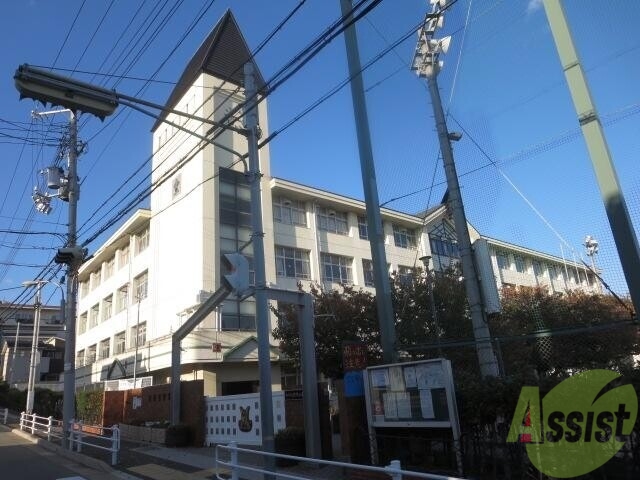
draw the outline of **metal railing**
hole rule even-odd
[[[22,412],[20,416],[20,430],[29,431],[32,435],[41,434],[47,435],[46,437],[49,442],[53,438],[61,439],[63,434],[62,429],[62,421],[53,418],[52,416],[46,417],[37,416],[35,413],[31,414],[24,412]]]
[[[6,425],[7,424],[9,411],[8,408],[3,408],[5,409],[0,409],[0,416],[2,419],[2,423]]]
[[[260,474],[275,473],[253,465],[241,465],[238,458],[241,453],[292,460],[309,464],[338,467],[344,469],[375,473],[388,475],[391,480],[402,480],[404,476],[414,479],[447,480],[463,480],[459,477],[454,477],[443,475],[403,470],[399,460],[393,460],[387,467],[380,467],[332,461],[288,455],[270,453],[251,449],[239,448],[234,441],[227,445],[217,445],[215,451],[215,461],[216,467],[225,467],[229,469],[229,473],[224,476],[220,473],[216,473],[216,479],[221,480],[240,480],[240,472],[250,472]],[[309,480],[309,477],[301,476],[278,471],[274,474],[276,479],[299,480]],[[220,457],[222,452],[228,452],[229,460],[224,460]]]
[[[76,451],[80,454],[83,445],[111,452],[111,466],[118,464],[118,455],[120,448],[120,431],[118,426],[107,427],[87,425],[83,425],[82,421],[71,420],[69,429],[70,435],[70,448],[73,452],[75,446]]]

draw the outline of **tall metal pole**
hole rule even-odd
[[[66,333],[64,359],[63,421],[63,437],[62,442],[63,448],[70,448],[69,435],[69,422],[75,418],[75,356],[76,334],[77,284],[77,274],[80,262],[76,259],[72,259],[68,265],[67,272],[67,296],[65,318],[65,327]],[[69,199],[68,220],[68,235],[67,246],[72,248],[76,247],[77,235],[76,229],[77,213],[77,204],[79,196],[79,187],[77,173],[77,116],[72,109],[70,115],[69,134],[68,173],[68,195]]]
[[[350,83],[360,159],[362,180],[366,206],[367,226],[372,259],[378,316],[383,354],[383,358],[386,363],[392,363],[396,361],[395,338],[395,318],[392,303],[391,290],[386,259],[384,231],[380,212],[376,178],[363,82],[361,73],[361,69],[355,25],[353,24],[344,31],[349,72],[351,79]],[[340,0],[342,14],[345,23],[351,20],[352,0]]]
[[[12,354],[11,368],[10,369],[8,382],[10,387],[12,383],[15,370],[15,366],[16,354],[18,346],[19,339],[20,323],[21,323],[17,318],[16,322],[17,326],[15,338],[14,347]]]
[[[582,68],[560,0],[544,0],[544,7],[555,42],[585,141],[589,152],[624,274],[636,315],[640,308],[640,251],[637,238],[630,219],[626,203],[617,175],[597,111],[592,99],[587,81]]]
[[[499,372],[497,360],[491,342],[490,333],[483,310],[478,277],[474,260],[464,207],[461,195],[450,139],[437,82],[437,74],[426,76],[433,108],[449,194],[449,204],[452,211],[455,227],[469,307],[480,370],[482,376],[497,376]]]
[[[251,191],[252,242],[254,257],[255,280],[256,328],[258,344],[258,357],[260,397],[260,413],[262,433],[262,447],[265,452],[274,452],[273,407],[271,376],[270,343],[270,323],[268,299],[266,290],[266,281],[263,226],[262,221],[261,186],[262,175],[260,171],[258,144],[259,135],[258,130],[257,92],[252,62],[247,62],[244,67],[245,96],[248,103],[245,115],[245,127],[247,131],[247,136],[249,163],[249,170],[248,174]],[[275,471],[275,461],[273,457],[267,457],[266,470]],[[273,478],[268,473],[264,478]],[[307,379],[308,382],[316,379]]]
[[[27,393],[26,406],[25,411],[28,413],[33,413],[35,388],[36,369],[38,364],[37,357],[39,337],[40,316],[41,298],[41,287],[43,282],[37,281],[36,286],[36,291],[34,305],[34,314],[33,335],[31,353]]]

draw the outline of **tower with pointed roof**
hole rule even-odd
[[[230,149],[241,155],[247,153],[247,141],[241,134],[229,130],[219,131],[210,124],[169,113],[160,117],[153,127],[153,151],[150,235],[153,255],[150,267],[149,288],[153,295],[152,311],[155,318],[149,323],[148,334],[152,338],[170,334],[184,321],[207,293],[216,290],[220,284],[220,259],[222,254],[237,251],[250,240],[250,191],[244,175],[244,163]],[[260,91],[264,90],[265,82],[232,13],[229,9],[222,17],[188,63],[166,103],[167,108],[220,122],[230,112],[244,101],[243,68],[248,61],[253,62],[256,83]],[[238,341],[255,332],[254,303],[252,298],[241,302],[227,300],[218,314],[205,321],[202,328],[215,328],[234,333]],[[273,237],[269,230],[271,223],[271,196],[267,180],[270,176],[268,145],[260,150],[260,168],[265,180],[262,190],[263,220],[265,227],[265,252],[267,258],[273,258]],[[258,106],[260,127],[265,136],[268,132],[266,100]],[[177,124],[203,137],[215,138],[215,143],[226,148],[206,143],[194,136],[180,130],[165,121]],[[274,262],[267,262],[267,279],[275,282]],[[251,259],[252,250],[250,245],[242,251]],[[242,126],[241,110],[234,126]]]

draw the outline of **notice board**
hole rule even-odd
[[[416,427],[457,428],[457,410],[455,402],[455,395],[450,362],[445,359],[434,359],[423,361],[400,363],[370,367],[365,370],[365,391],[370,425],[376,427]]]

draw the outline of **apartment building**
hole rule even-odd
[[[77,387],[87,387],[113,378],[152,377],[154,383],[167,383],[171,371],[171,335],[221,283],[221,255],[241,250],[253,266],[250,217],[250,191],[241,161],[233,152],[246,152],[246,138],[228,129],[216,137],[216,145],[207,144],[177,128],[175,124],[204,137],[212,126],[168,112],[152,127],[153,148],[151,209],[136,211],[82,266],[79,276],[79,296],[76,351]],[[280,288],[295,289],[298,282],[317,282],[330,289],[342,283],[373,290],[373,273],[363,201],[271,176],[268,144],[260,150],[261,185],[267,282]],[[254,300],[250,298],[240,301],[230,297],[181,343],[182,379],[203,379],[207,396],[256,392],[258,387],[257,350]],[[192,58],[166,103],[169,108],[218,121],[242,102],[242,65],[252,57],[231,12],[225,14]],[[418,216],[382,208],[386,255],[390,271],[406,274],[422,264],[420,257],[431,256],[435,270],[442,270],[459,259],[455,233],[445,205],[440,205]],[[511,285],[545,285],[560,290],[572,287],[570,280],[557,278],[560,259],[493,239],[486,239],[469,225],[472,240],[487,242],[485,265],[491,265],[496,290]],[[272,389],[279,390],[289,374],[281,368],[278,346],[271,338]],[[258,115],[263,137],[268,135],[267,101],[258,105]],[[265,82],[254,64],[259,91]]]

